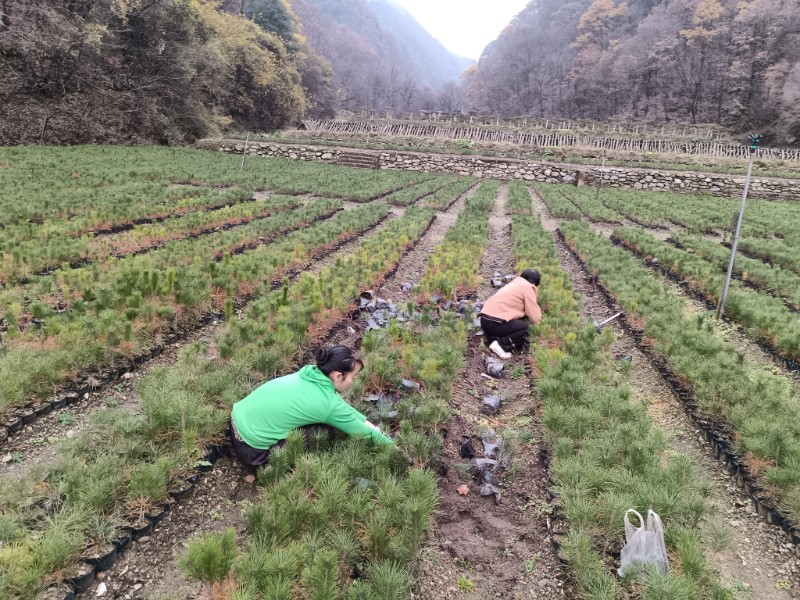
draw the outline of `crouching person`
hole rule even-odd
[[[306,365],[297,372],[266,382],[233,406],[230,425],[231,442],[237,459],[246,466],[257,467],[267,463],[271,447],[283,445],[288,434],[295,429],[305,430],[307,441],[310,432],[315,429],[325,430],[332,441],[336,429],[350,435],[373,439],[377,443],[392,445],[393,441],[344,400],[340,394],[347,390],[363,367],[363,361],[347,346],[335,346],[318,350],[315,365]]]
[[[541,321],[542,315],[537,298],[540,274],[537,270],[528,269],[498,291],[486,301],[479,316],[490,350],[503,360],[511,357],[510,351],[528,348],[528,334],[530,324],[537,324]]]

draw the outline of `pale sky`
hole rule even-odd
[[[420,23],[425,29],[435,37],[451,52],[477,61],[486,45],[497,38],[499,34],[518,13],[528,4],[528,0],[393,0],[393,2],[406,8]]]

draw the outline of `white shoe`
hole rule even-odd
[[[497,340],[495,340],[490,344],[489,349],[500,358],[504,360],[508,360],[512,357],[511,353],[507,352],[502,348]]]

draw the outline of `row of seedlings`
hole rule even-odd
[[[460,198],[462,194],[466,192],[476,184],[474,178],[466,178],[462,177],[440,189],[431,195],[425,198],[421,204],[426,207],[438,210],[445,211]]]
[[[489,225],[489,214],[494,204],[497,191],[500,185],[500,181],[490,180],[484,182],[472,196],[466,200],[465,210],[461,213],[446,235],[442,243],[437,246],[428,261],[425,272],[418,288],[422,302],[432,299],[436,302],[450,302],[474,297],[480,278],[478,266],[486,247]]]
[[[507,210],[509,214],[514,215],[519,214],[530,215],[532,208],[532,201],[529,189],[525,183],[516,180],[509,183],[508,192]]]
[[[791,308],[795,310],[800,309],[800,275],[790,270],[784,269],[778,266],[770,266],[763,261],[738,254],[734,267],[734,275],[745,283],[763,291],[770,293],[784,299]],[[731,251],[717,242],[700,236],[686,233],[675,234],[668,240],[680,248],[693,252],[707,260],[721,269],[727,269]]]
[[[172,504],[171,499],[190,493],[197,476],[195,469],[209,470],[218,453],[229,451],[222,438],[231,405],[249,392],[261,380],[289,370],[296,365],[301,349],[324,337],[324,332],[347,315],[360,287],[378,284],[431,224],[433,212],[413,208],[369,238],[354,252],[321,272],[318,278],[304,275],[296,284],[267,293],[250,305],[242,319],[232,320],[227,331],[217,337],[218,354],[197,342],[183,350],[175,367],[158,367],[139,382],[139,410],[108,408],[93,413],[85,429],[63,443],[59,465],[45,473],[31,472],[22,478],[0,477],[0,501],[4,540],[0,553],[0,590],[6,597],[33,598],[55,580],[77,589],[87,589],[97,569],[107,569],[131,540],[148,534]],[[57,585],[52,597],[64,598],[65,588]]]
[[[398,206],[409,206],[433,194],[446,186],[455,182],[460,178],[456,176],[442,176],[397,191],[381,199],[390,204]]]
[[[236,530],[230,529],[192,539],[178,562],[188,576],[213,588],[221,585],[233,590],[231,597],[241,600],[290,597],[405,600],[410,597],[422,545],[430,529],[438,495],[435,467],[442,448],[442,427],[449,417],[447,405],[455,378],[463,368],[463,354],[466,344],[465,322],[452,312],[444,314],[433,327],[420,312],[402,324],[392,319],[386,328],[366,332],[360,349],[366,365],[349,393],[358,408],[393,436],[395,447],[379,446],[361,439],[312,440],[311,448],[306,447],[303,435],[290,434],[285,448],[271,452],[269,464],[257,473],[258,484],[264,487],[263,496],[246,510],[245,539],[236,541]],[[219,569],[208,568],[213,564],[225,565]]]
[[[559,189],[591,222],[604,223],[621,224],[624,218],[619,212],[608,207],[603,202],[600,195],[602,190],[598,188],[584,187],[560,186]]]
[[[740,252],[755,259],[760,259],[772,265],[776,265],[800,275],[800,253],[798,249],[800,242],[796,241],[790,243],[786,240],[781,240],[765,238],[757,238],[751,237],[740,240],[738,248]]]
[[[76,263],[66,264],[17,285],[10,285],[0,292],[0,307],[3,312],[0,316],[6,317],[15,303],[25,308],[28,303],[38,302],[53,309],[57,314],[67,311],[73,302],[83,299],[85,285],[103,285],[101,278],[111,280],[121,271],[134,269],[149,261],[148,269],[166,270],[177,265],[204,264],[222,259],[225,254],[236,254],[269,242],[280,232],[290,232],[320,219],[328,218],[342,208],[339,200],[321,200],[302,205],[293,199],[275,196],[269,203],[272,208],[270,215],[232,229],[213,232],[207,235],[201,242],[194,236],[169,241],[156,248],[152,248],[123,257],[107,257],[103,260],[87,260],[87,264]],[[29,318],[21,322],[23,326],[31,323]],[[142,254],[147,254],[145,258],[136,258]]]
[[[780,360],[792,364],[794,369],[800,359],[800,322],[796,313],[787,308],[782,300],[766,293],[751,289],[738,281],[732,281],[726,303],[725,316],[740,324],[751,333],[756,340]],[[629,228],[616,229],[612,239],[640,256],[645,257],[667,274],[683,283],[711,307],[715,307],[723,286],[724,274],[720,268],[697,255],[656,239],[645,232]]]
[[[30,281],[31,276],[46,274],[65,263],[74,268],[93,262],[101,262],[109,258],[145,253],[170,241],[195,238],[200,235],[243,225],[252,221],[268,217],[275,213],[300,206],[300,200],[294,197],[276,196],[263,202],[255,201],[226,204],[213,210],[194,211],[168,218],[155,223],[136,225],[117,234],[95,237],[93,233],[75,237],[60,236],[45,243],[40,238],[21,242],[4,255],[11,260],[0,262],[0,269],[4,274],[6,287]]]
[[[740,199],[665,193],[652,194],[652,192],[623,190],[606,188],[602,192],[603,202],[611,208],[620,212],[665,224],[674,223],[696,232],[712,232],[718,230],[730,230],[741,203]],[[797,239],[800,234],[800,208],[795,203],[763,200],[755,200],[748,203],[743,222],[742,234],[746,237],[770,238],[776,235],[785,238]]]
[[[217,189],[211,187],[183,186],[169,187],[169,182],[142,181],[117,185],[110,184],[98,189],[78,187],[70,192],[52,190],[55,199],[45,203],[43,214],[30,214],[26,219],[6,224],[0,231],[0,251],[8,252],[28,242],[38,240],[42,243],[91,235],[101,235],[115,233],[130,229],[137,225],[154,224],[176,216],[184,216],[195,212],[212,211],[250,200],[252,196],[252,189],[237,187]],[[96,204],[90,204],[81,208],[82,199],[94,195]],[[20,190],[20,194],[29,193],[27,180]],[[48,216],[51,206],[61,209],[52,216]]]
[[[98,216],[104,221],[113,222],[116,214],[124,214],[126,205],[175,194],[179,196],[196,192],[184,190],[184,186],[218,187],[222,188],[240,186],[242,190],[270,190],[285,194],[312,194],[317,196],[365,201],[434,177],[433,175],[414,172],[368,170],[281,158],[260,158],[240,172],[240,157],[225,153],[184,148],[87,146],[69,148],[29,147],[0,148],[0,158],[3,195],[0,199],[0,226],[29,221],[56,226],[57,221],[69,221],[73,215],[83,215],[108,205],[109,215],[101,211]],[[125,219],[136,218],[126,214]]]
[[[279,235],[330,217],[341,209],[339,201],[329,200],[283,212],[235,231],[220,232],[202,240],[180,240],[144,256],[109,261],[106,265],[93,265],[84,269],[62,269],[39,281],[27,290],[30,297],[16,296],[16,289],[4,293],[7,354],[21,353],[28,348],[34,352],[39,348],[52,350],[60,345],[49,340],[52,336],[86,337],[85,330],[90,329],[94,339],[85,341],[95,348],[116,348],[119,356],[135,355],[138,350],[149,348],[160,329],[175,322],[175,317],[193,318],[195,314],[205,314],[210,309],[212,277],[224,266],[243,259],[231,255],[271,243]],[[115,329],[96,332],[99,321],[105,321]],[[28,306],[22,306],[26,299],[32,300]],[[0,389],[0,405],[5,396]]]
[[[631,403],[631,391],[627,383],[630,363],[616,359],[611,349],[615,338],[609,329],[599,336],[594,327],[580,325],[580,307],[570,281],[557,256],[551,235],[531,215],[514,215],[512,226],[516,271],[536,267],[543,275],[539,298],[545,318],[534,330],[532,357],[534,392],[541,403],[542,443],[541,456],[549,471],[551,500],[554,510],[549,522],[552,539],[568,572],[568,581],[577,597],[597,599],[629,598],[633,594],[646,598],[727,598],[705,558],[697,527],[710,509],[705,498],[710,492],[688,456],[671,451],[663,433],[653,425],[644,403]],[[624,539],[623,518],[629,507],[644,513],[650,507],[662,517],[667,534],[666,541],[672,562],[669,574],[647,569],[618,578],[619,555]]]
[[[88,287],[91,296],[74,302],[72,309],[57,318],[49,318],[42,330],[27,330],[17,338],[6,341],[8,347],[0,358],[0,405],[5,411],[3,423],[10,432],[20,427],[19,419],[31,419],[31,411],[45,410],[55,387],[80,395],[129,369],[133,360],[140,362],[164,344],[198,326],[210,309],[221,311],[227,319],[237,304],[253,297],[263,287],[279,283],[281,276],[289,274],[314,258],[376,226],[388,215],[389,207],[384,204],[373,204],[337,214],[334,218],[297,231],[271,244],[258,246],[255,250],[233,256],[226,254],[220,262],[198,263],[164,271],[132,268],[115,274],[105,287]],[[8,410],[29,403],[32,397],[38,403],[21,409]],[[137,257],[148,266],[148,257]]]
[[[582,215],[580,210],[560,192],[558,186],[554,186],[541,184],[536,184],[534,188],[554,217],[561,219],[579,219]]]
[[[624,323],[673,388],[709,442],[713,443],[715,455],[750,497],[758,511],[767,521],[783,528],[796,553],[800,556],[800,533],[794,525],[800,521],[800,468],[796,459],[800,452],[800,426],[794,417],[800,407],[795,387],[789,380],[753,363],[741,352],[717,335],[715,326],[707,315],[687,315],[686,302],[643,266],[639,260],[591,231],[584,224],[571,223],[561,226],[568,245],[600,280],[603,292],[626,312]]]

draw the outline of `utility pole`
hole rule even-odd
[[[757,149],[761,141],[761,135],[754,133],[750,133],[749,138],[750,144],[749,148],[750,152],[750,159],[742,199],[741,207],[739,212],[733,240],[732,241],[730,258],[726,276],[724,282],[721,298],[716,313],[716,317],[719,321],[723,318],[725,305],[733,270],[745,207],[751,177],[753,162],[753,156]]]
[[[241,163],[240,168],[240,172],[244,171],[243,170],[244,164],[248,149],[250,132],[248,131],[247,135],[246,142],[244,149]]]
[[[602,187],[603,179],[603,174],[605,171],[606,154],[606,150],[604,148],[603,152],[603,156],[601,169],[599,171],[599,180],[597,190],[596,200],[600,201],[599,200]]]

